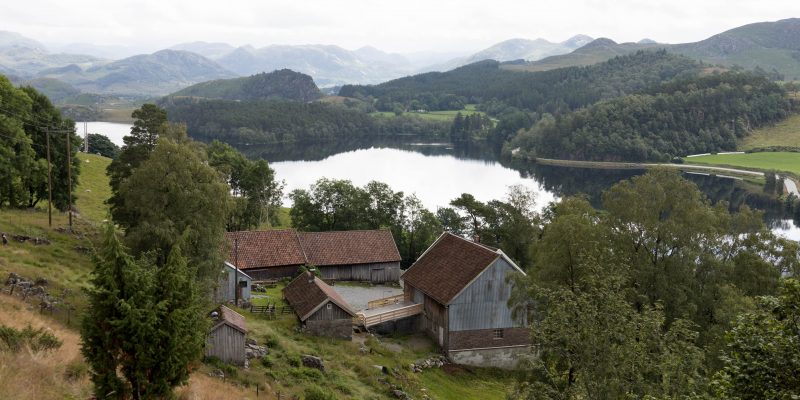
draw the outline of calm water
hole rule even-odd
[[[620,181],[644,172],[635,170],[603,170],[541,166],[502,161],[495,150],[484,148],[455,148],[447,143],[416,143],[412,140],[374,140],[366,143],[360,140],[285,146],[251,146],[240,149],[251,158],[266,158],[278,177],[286,183],[285,194],[297,189],[306,189],[320,178],[347,179],[360,187],[373,180],[387,183],[393,190],[416,195],[427,208],[432,210],[444,206],[462,193],[470,193],[482,202],[504,198],[510,185],[523,185],[538,193],[537,204],[540,209],[561,195],[585,194],[596,207],[600,206],[600,193]],[[794,240],[800,240],[800,228],[782,214],[780,202],[766,200],[744,190],[736,180],[708,176],[684,175],[699,186],[713,202],[728,201],[733,211],[744,204],[765,211],[765,220],[773,231]],[[122,146],[122,137],[130,133],[131,124],[87,122],[89,133],[103,134],[116,144]],[[83,122],[75,124],[79,135],[83,135]],[[286,195],[283,203],[289,207],[292,203]]]
[[[116,123],[91,121],[87,123],[86,121],[88,133],[95,133],[103,135],[109,138],[114,143],[119,146],[123,145],[122,137],[130,134],[131,124]],[[76,122],[76,131],[80,137],[83,137],[84,131],[84,122]]]

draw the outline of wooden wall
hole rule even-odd
[[[331,266],[317,266],[323,279],[330,280],[359,281],[367,281],[375,283],[398,282],[400,275],[400,267],[399,262],[394,262],[390,263],[376,263],[349,265]]]
[[[215,295],[215,299],[220,302],[234,301],[235,297],[235,270],[226,266],[224,268],[224,272],[220,277]],[[239,281],[247,281],[247,287],[241,288],[241,298],[245,300],[250,300],[250,289],[252,281],[243,274],[239,273]]]
[[[352,316],[344,310],[334,303],[329,301],[328,303],[324,305],[313,314],[306,319],[309,320],[339,320],[343,319],[352,320]],[[328,309],[328,305],[332,306]]]
[[[449,327],[451,331],[508,328],[525,326],[525,321],[516,321],[512,318],[511,311],[507,304],[511,290],[511,283],[506,281],[507,275],[515,270],[505,259],[499,258],[476,279],[460,294],[449,304]]]
[[[214,356],[225,362],[238,365],[243,365],[245,360],[245,334],[238,330],[226,324],[222,324],[208,334],[206,344],[205,356]]]

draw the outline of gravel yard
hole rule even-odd
[[[357,311],[363,310],[367,308],[367,303],[373,300],[403,294],[403,289],[397,286],[383,286],[379,285],[373,286],[361,286],[361,285],[337,282],[333,287],[336,292],[339,293],[350,306]]]

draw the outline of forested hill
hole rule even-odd
[[[583,67],[574,67],[538,72],[517,72],[501,69],[498,62],[489,60],[476,63],[447,72],[432,72],[399,79],[373,86],[351,85],[344,86],[339,92],[341,96],[361,98],[374,97],[376,109],[390,111],[398,104],[408,109],[424,109],[429,110],[452,109],[452,104],[465,103],[478,103],[495,99],[517,108],[540,112],[557,113],[582,107],[599,101],[637,92],[651,86],[680,76],[696,74],[700,69],[699,64],[687,58],[662,51],[640,51],[633,54],[617,57],[599,64]]]
[[[202,98],[244,101],[278,100],[311,101],[323,96],[311,76],[287,69],[282,69],[267,73],[260,73],[248,77],[214,80],[193,85],[173,93],[168,97],[198,97]]]
[[[340,105],[321,102],[261,101],[203,100],[194,98],[172,98],[165,104],[171,121],[186,123],[189,135],[199,140],[208,141],[216,139],[235,145],[246,144],[268,144],[336,140],[381,135],[414,134],[432,136],[444,136],[449,133],[450,122],[444,121],[432,121],[406,115],[390,118],[377,118],[363,112]]]
[[[718,74],[681,79],[666,83],[643,92],[603,102],[560,116],[543,118],[529,130],[520,132],[506,149],[518,148],[520,153],[535,157],[606,161],[666,161],[673,157],[696,153],[736,150],[736,139],[748,135],[752,129],[781,120],[786,117],[793,107],[783,88],[764,77],[742,72],[727,72]]]

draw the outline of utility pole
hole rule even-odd
[[[67,140],[66,139],[67,147],[67,164],[68,186],[67,184],[68,192],[68,209],[69,227],[69,231],[71,234],[73,230],[72,209],[71,184],[71,146],[70,142],[71,132],[66,130]]]
[[[86,122],[83,123],[84,127],[84,153],[88,153],[89,151],[88,129],[88,123]]]
[[[49,129],[45,128],[47,148],[48,175],[48,221],[49,227],[52,227],[52,211],[51,213],[52,205],[52,186],[51,169],[50,142],[50,134]]]
[[[235,250],[234,248],[235,257],[234,261],[235,273],[235,283],[234,290],[235,300],[235,304],[238,308],[239,302],[239,278],[238,255],[238,238],[234,238],[234,244]]]

